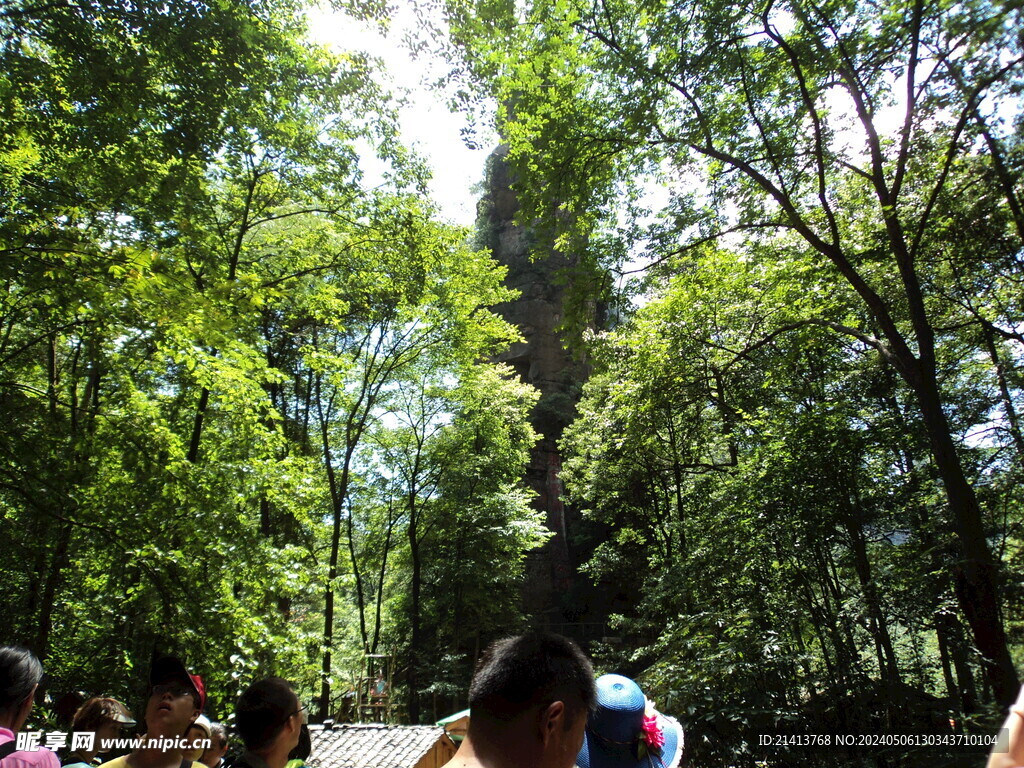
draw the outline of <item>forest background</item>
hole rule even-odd
[[[417,49],[449,63],[445,91],[471,122],[495,122],[517,177],[516,192],[536,251],[569,257],[564,341],[592,370],[560,442],[566,498],[579,513],[580,571],[606,595],[610,641],[589,644],[599,668],[636,674],[661,708],[683,720],[694,765],[819,764],[821,755],[765,751],[757,733],[988,732],[1018,687],[1021,665],[1022,275],[1022,12],[1016,3],[834,0],[746,3],[455,0],[422,5]],[[321,718],[338,712],[370,654],[393,655],[397,718],[420,723],[462,707],[473,660],[487,640],[532,624],[521,596],[525,558],[550,536],[523,480],[537,434],[530,417],[539,395],[495,360],[519,335],[493,308],[511,299],[484,216],[475,232],[444,223],[426,193],[429,170],[400,138],[396,102],[374,75],[380,63],[357,51],[336,54],[309,41],[303,5],[288,0],[4,2],[0,7],[0,411],[0,570],[4,640],[29,646],[45,661],[53,692],[79,690],[137,701],[152,653],[179,652],[209,683],[216,717],[251,679],[278,672],[297,683]],[[849,765],[978,764],[984,751],[893,749],[828,753]],[[361,21],[385,24],[392,11],[382,2],[337,5]]]

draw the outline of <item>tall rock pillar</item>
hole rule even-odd
[[[478,226],[483,245],[491,250],[495,259],[509,269],[505,284],[519,292],[519,298],[494,308],[508,321],[518,327],[524,338],[497,359],[514,367],[522,380],[536,387],[542,394],[530,420],[542,437],[532,452],[527,482],[538,495],[534,505],[545,512],[548,527],[556,534],[528,561],[528,575],[524,598],[526,608],[539,625],[563,629],[580,615],[565,599],[572,594],[577,571],[569,547],[572,516],[562,503],[561,461],[556,441],[574,417],[579,390],[588,373],[586,364],[569,353],[558,328],[563,318],[566,287],[560,277],[575,265],[571,255],[559,253],[548,243],[538,242],[531,229],[513,223],[519,204],[512,187],[512,174],[506,161],[507,149],[500,146],[489,158],[485,194],[479,204]]]

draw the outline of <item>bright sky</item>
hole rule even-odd
[[[486,158],[498,142],[494,136],[480,135],[481,149],[470,150],[462,140],[460,132],[466,123],[463,117],[449,112],[442,95],[429,87],[427,81],[443,73],[441,66],[424,58],[414,59],[401,41],[405,32],[416,24],[411,8],[414,0],[397,0],[387,38],[377,30],[323,6],[309,12],[311,34],[314,40],[340,51],[360,50],[382,59],[386,67],[381,80],[395,92],[406,96],[409,102],[401,111],[401,123],[405,144],[427,158],[433,170],[432,195],[444,218],[461,225],[473,225],[478,194],[473,188],[483,179]],[[375,169],[367,163],[365,170],[372,177]]]

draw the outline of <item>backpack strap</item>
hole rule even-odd
[[[0,746],[0,761],[16,751],[18,751],[16,747],[16,740],[12,739],[11,741]]]

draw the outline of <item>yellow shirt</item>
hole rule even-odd
[[[127,761],[128,755],[125,755],[100,764],[99,768],[129,768]],[[184,768],[193,768],[197,764],[193,762],[189,762]]]

